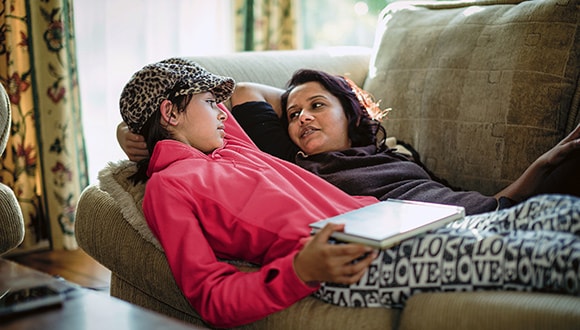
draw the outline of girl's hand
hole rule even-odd
[[[129,130],[127,125],[123,121],[117,126],[117,130],[116,134],[118,142],[122,149],[131,161],[135,161],[136,162],[145,158],[149,156],[146,144],[143,136],[133,133]]]
[[[356,283],[364,274],[371,262],[377,256],[377,252],[370,247],[358,244],[331,244],[327,242],[334,231],[344,231],[344,225],[335,224],[329,223],[306,243],[302,250],[296,256],[294,262],[294,268],[300,279],[306,283],[311,282],[330,282],[342,284],[349,284]],[[357,259],[366,254],[363,259],[357,260]]]

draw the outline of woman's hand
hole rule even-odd
[[[330,282],[342,284],[349,284],[356,283],[364,274],[371,262],[377,256],[377,252],[370,247],[358,244],[331,244],[327,242],[334,231],[344,231],[344,225],[341,225],[329,223],[306,243],[302,250],[296,256],[294,262],[294,268],[300,279],[306,283],[311,282]],[[357,259],[366,254],[361,260]]]
[[[580,161],[580,124],[572,132],[557,144],[534,161],[519,178],[503,190],[494,196],[498,198],[503,196],[508,197],[516,201],[521,201],[529,197],[539,193],[552,192],[568,193],[577,192],[579,188],[573,188],[569,191],[564,190],[564,185],[570,186],[577,185],[578,175],[578,169],[576,164]],[[563,189],[557,189],[559,185]]]
[[[131,161],[135,161],[136,162],[149,156],[146,144],[143,136],[133,133],[129,129],[127,125],[123,121],[117,126],[117,130],[116,134],[118,142],[122,149]]]
[[[539,166],[545,167],[549,169],[553,169],[559,165],[565,160],[574,152],[580,150],[580,123],[571,133],[551,149],[539,157],[535,162],[539,164]]]

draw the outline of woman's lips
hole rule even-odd
[[[300,138],[304,138],[314,133],[319,130],[319,129],[312,127],[306,127],[301,131]]]

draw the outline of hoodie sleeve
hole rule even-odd
[[[293,268],[293,259],[296,252],[290,254],[261,267],[259,271],[248,273],[239,271],[236,267],[218,260],[203,234],[203,229],[195,215],[192,198],[185,195],[184,190],[179,187],[172,186],[166,182],[152,178],[147,185],[147,190],[155,193],[144,194],[143,208],[149,226],[163,247],[171,270],[178,285],[191,305],[209,325],[216,327],[234,327],[253,322],[286,308],[315,291],[318,288],[309,287],[299,279]]]

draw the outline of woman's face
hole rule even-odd
[[[351,144],[348,134],[348,122],[339,99],[332,94],[327,90],[318,82],[308,82],[301,85],[297,86],[289,93],[287,105],[288,132],[291,139],[302,151],[309,155],[312,155],[324,152],[337,151],[349,148]]]
[[[200,150],[205,153],[209,153],[218,148],[223,146],[225,137],[224,122],[227,118],[227,114],[217,106],[213,93],[207,92],[193,95],[184,112],[178,114],[181,120],[176,132],[176,139],[188,144]]]

